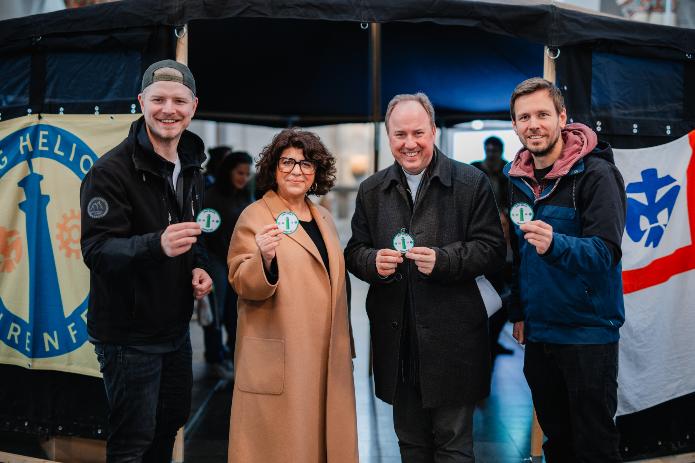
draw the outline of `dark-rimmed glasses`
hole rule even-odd
[[[299,161],[289,157],[280,157],[278,161],[278,168],[281,172],[285,173],[289,173],[293,170],[295,165],[299,164],[300,169],[303,174],[313,174],[316,170],[316,166],[314,162],[307,160],[299,160]]]

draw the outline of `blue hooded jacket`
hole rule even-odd
[[[534,220],[540,220],[552,226],[553,237],[550,249],[543,255],[538,254],[535,247],[527,242],[518,225],[512,223],[511,243],[514,254],[514,277],[510,310],[510,321],[524,321],[526,341],[565,344],[604,344],[618,341],[624,318],[620,247],[625,224],[625,192],[623,178],[614,164],[612,150],[607,143],[597,142],[595,132],[581,124],[569,124],[562,131],[564,145],[562,153],[539,185],[534,176],[532,155],[523,148],[503,170],[510,180],[510,208],[516,203],[526,203],[534,209]]]

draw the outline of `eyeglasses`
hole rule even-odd
[[[316,170],[316,166],[314,162],[306,160],[301,160],[299,161],[292,158],[286,157],[280,157],[278,163],[278,168],[281,172],[286,173],[290,173],[294,168],[296,164],[299,164],[301,172],[304,174],[313,174]]]

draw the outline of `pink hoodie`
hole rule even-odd
[[[563,143],[563,148],[560,155],[553,165],[552,169],[544,178],[548,180],[552,180],[565,176],[577,162],[593,150],[597,144],[597,136],[595,132],[584,124],[578,123],[567,124],[561,132]],[[536,181],[534,174],[534,166],[532,154],[525,148],[523,148],[516,154],[509,172],[509,177],[524,177],[533,188],[535,196],[538,198],[541,192],[540,186]]]

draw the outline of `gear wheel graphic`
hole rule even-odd
[[[7,273],[12,272],[16,266],[20,261],[22,257],[22,243],[18,232],[14,230],[9,230],[0,226],[0,272]]]
[[[67,258],[74,257],[78,259],[81,258],[80,243],[80,235],[81,231],[80,218],[80,213],[71,209],[69,214],[63,214],[63,221],[57,224],[58,232],[56,236],[60,243],[59,246],[60,250],[64,251]]]

